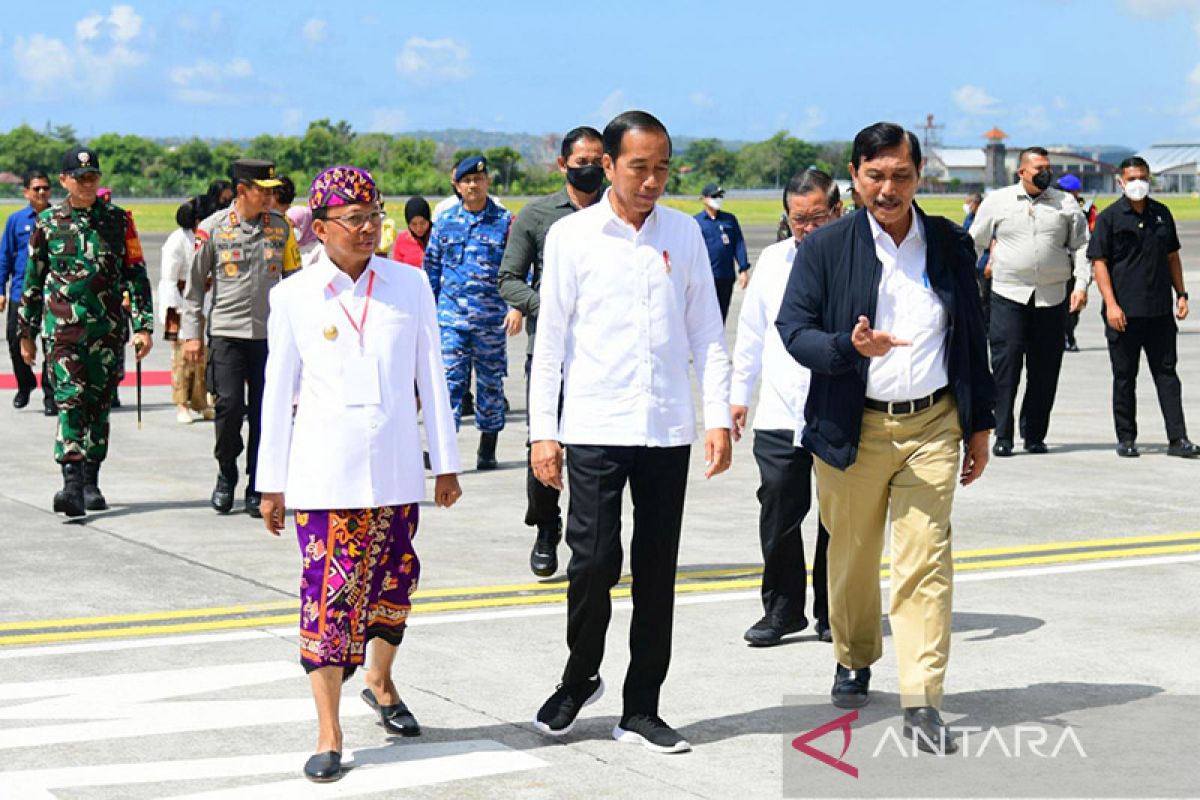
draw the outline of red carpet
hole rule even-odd
[[[164,386],[171,386],[171,371],[145,370],[143,374],[143,387]],[[0,390],[15,390],[17,386],[16,377],[11,374],[0,374]],[[136,370],[131,366],[127,368],[127,373],[120,385],[132,387],[136,385]],[[38,377],[40,384],[40,375]]]

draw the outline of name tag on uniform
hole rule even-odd
[[[343,358],[343,377],[345,404],[349,406],[365,406],[381,404],[380,369],[378,357],[353,353]]]
[[[727,246],[730,245],[731,241],[729,236],[727,232],[722,228],[721,237],[722,243]]]

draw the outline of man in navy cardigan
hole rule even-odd
[[[917,137],[892,123],[877,123],[859,132],[854,141],[850,173],[863,200],[863,210],[812,233],[799,248],[776,324],[790,354],[813,372],[801,444],[815,455],[821,517],[831,535],[828,553],[830,621],[838,663],[831,698],[838,707],[861,707],[869,701],[870,666],[883,654],[879,569],[889,511],[892,522],[890,619],[896,651],[905,731],[925,751],[943,754],[957,749],[939,715],[950,642],[952,579],[950,514],[956,479],[965,487],[981,476],[987,463],[989,434],[994,425],[995,388],[989,369],[971,238],[948,219],[927,216],[912,202],[920,181],[921,153]]]

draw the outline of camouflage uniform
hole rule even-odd
[[[431,234],[425,254],[424,268],[437,298],[443,354],[451,403],[457,427],[461,417],[462,401],[473,366],[476,377],[475,419],[477,428],[484,433],[500,432],[505,424],[503,380],[507,372],[506,335],[502,327],[508,308],[498,291],[498,273],[513,215],[490,199],[480,212],[471,212],[459,203],[439,216]]]
[[[117,381],[125,335],[125,316],[121,305],[124,292],[130,296],[132,325],[136,332],[153,332],[151,291],[140,243],[128,212],[99,198],[90,209],[72,209],[67,200],[40,213],[30,241],[30,251],[18,322],[21,338],[34,339],[38,328],[46,339],[55,400],[59,409],[55,459],[60,463],[75,461],[102,462],[107,455],[110,404]]]

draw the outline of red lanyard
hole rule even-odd
[[[372,269],[369,276],[366,294],[366,298],[360,320],[357,324],[348,310],[338,297],[332,281],[327,287],[343,311],[353,329],[358,335],[360,347],[363,343],[365,324],[373,291],[373,286],[375,273]]]

